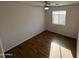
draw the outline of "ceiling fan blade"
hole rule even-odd
[[[45,7],[43,6],[31,6],[34,7]]]
[[[49,7],[54,7],[52,6],[46,6]]]
[[[54,6],[50,5],[50,3],[46,1],[44,1],[44,5],[32,6],[35,7],[52,7]]]

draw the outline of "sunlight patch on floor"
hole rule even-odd
[[[68,49],[61,46],[54,42],[52,42],[51,45],[49,58],[73,58],[73,56],[71,52],[72,51]]]
[[[73,58],[73,56],[71,50],[67,49],[63,47],[61,47],[62,58]]]
[[[51,43],[50,55],[49,57],[52,58],[50,57],[55,58],[60,58],[60,52],[59,45],[55,44],[56,43]]]

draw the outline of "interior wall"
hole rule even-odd
[[[45,16],[46,22],[46,30],[47,30],[61,34],[67,36],[74,38],[78,39],[77,38],[78,34],[78,25],[79,15],[78,11],[79,13],[79,4],[72,4],[74,5],[69,5],[57,7],[53,7],[49,9],[49,10],[45,12],[45,14],[46,18]],[[66,10],[67,11],[66,18],[66,25],[65,26],[61,25],[56,25],[52,24],[52,11],[54,10]]]
[[[12,2],[0,2],[0,34],[4,49],[4,51],[6,51],[10,49],[23,42],[36,35],[45,30],[45,26],[44,13],[43,8],[39,7],[40,8],[28,6],[24,4]]]

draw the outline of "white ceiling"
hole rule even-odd
[[[47,2],[51,5],[49,6],[60,6],[73,4],[79,3],[79,1],[49,1]],[[45,4],[45,2],[43,1],[17,1],[17,3],[25,4],[31,6],[44,6]]]
[[[52,1],[48,3],[51,3],[52,6],[57,6],[67,5],[79,3],[79,1]],[[56,4],[57,4],[58,5],[56,5]]]

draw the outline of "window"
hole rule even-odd
[[[52,22],[53,24],[64,25],[66,24],[66,11],[64,10],[62,11],[53,11],[52,14],[53,15],[52,18]]]

